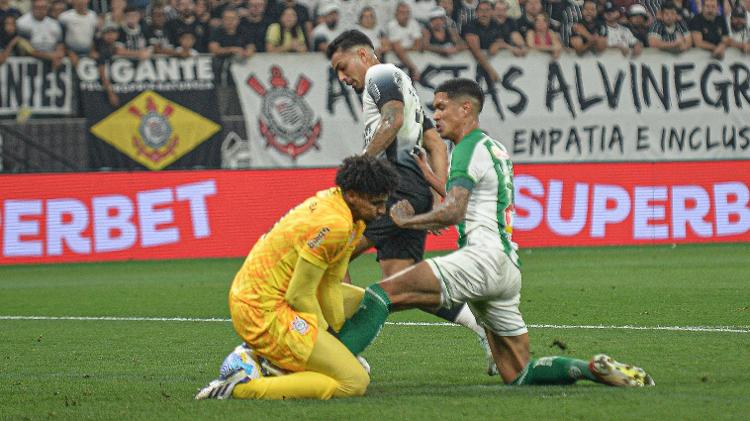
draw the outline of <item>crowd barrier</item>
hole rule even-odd
[[[335,169],[289,169],[285,170],[227,170],[144,172],[0,175],[0,264],[228,257],[244,256],[257,239],[290,208],[315,192],[333,185]],[[515,166],[516,206],[513,239],[522,247],[661,244],[703,242],[750,242],[750,161],[718,162],[538,164],[519,164]],[[456,234],[452,230],[440,236],[430,236],[428,250],[448,250],[456,248]]]

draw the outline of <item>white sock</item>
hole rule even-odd
[[[468,305],[464,304],[458,314],[455,318],[454,322],[468,328],[472,330],[479,336],[486,339],[486,333],[483,327],[478,324],[475,317],[471,311]]]

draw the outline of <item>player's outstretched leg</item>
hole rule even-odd
[[[617,362],[607,355],[599,354],[590,361],[558,356],[545,357],[535,360],[531,360],[523,371],[511,384],[516,385],[559,385],[572,384],[581,379],[585,379],[612,386],[634,387],[651,386],[655,384],[652,378],[641,368]]]
[[[339,339],[352,353],[356,355],[362,352],[375,338],[382,328],[390,312],[403,310],[412,308],[435,309],[440,306],[440,284],[429,265],[423,261],[380,282],[367,287],[361,303],[356,313],[345,322],[339,333]]]

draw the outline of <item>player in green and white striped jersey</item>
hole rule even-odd
[[[445,201],[430,212],[416,215],[408,201],[400,201],[390,209],[391,217],[398,226],[411,229],[433,230],[456,224],[459,231],[459,249],[447,255],[426,260],[368,287],[359,309],[340,331],[340,339],[354,355],[359,354],[377,335],[390,312],[413,308],[449,308],[467,303],[487,332],[495,362],[505,383],[517,385],[544,384],[571,384],[582,378],[615,386],[636,386],[653,385],[653,380],[641,368],[619,363],[602,353],[588,361],[556,356],[530,360],[528,332],[519,309],[521,284],[520,264],[516,247],[511,238],[514,196],[512,163],[504,146],[478,128],[478,117],[482,109],[484,96],[477,83],[468,79],[452,79],[443,83],[436,89],[434,99],[436,128],[441,135],[456,144],[452,154]]]

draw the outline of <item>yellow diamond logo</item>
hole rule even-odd
[[[152,170],[161,170],[195,148],[220,130],[222,126],[192,111],[161,96],[153,91],[147,90],[92,127],[91,132],[98,137],[139,163]]]

